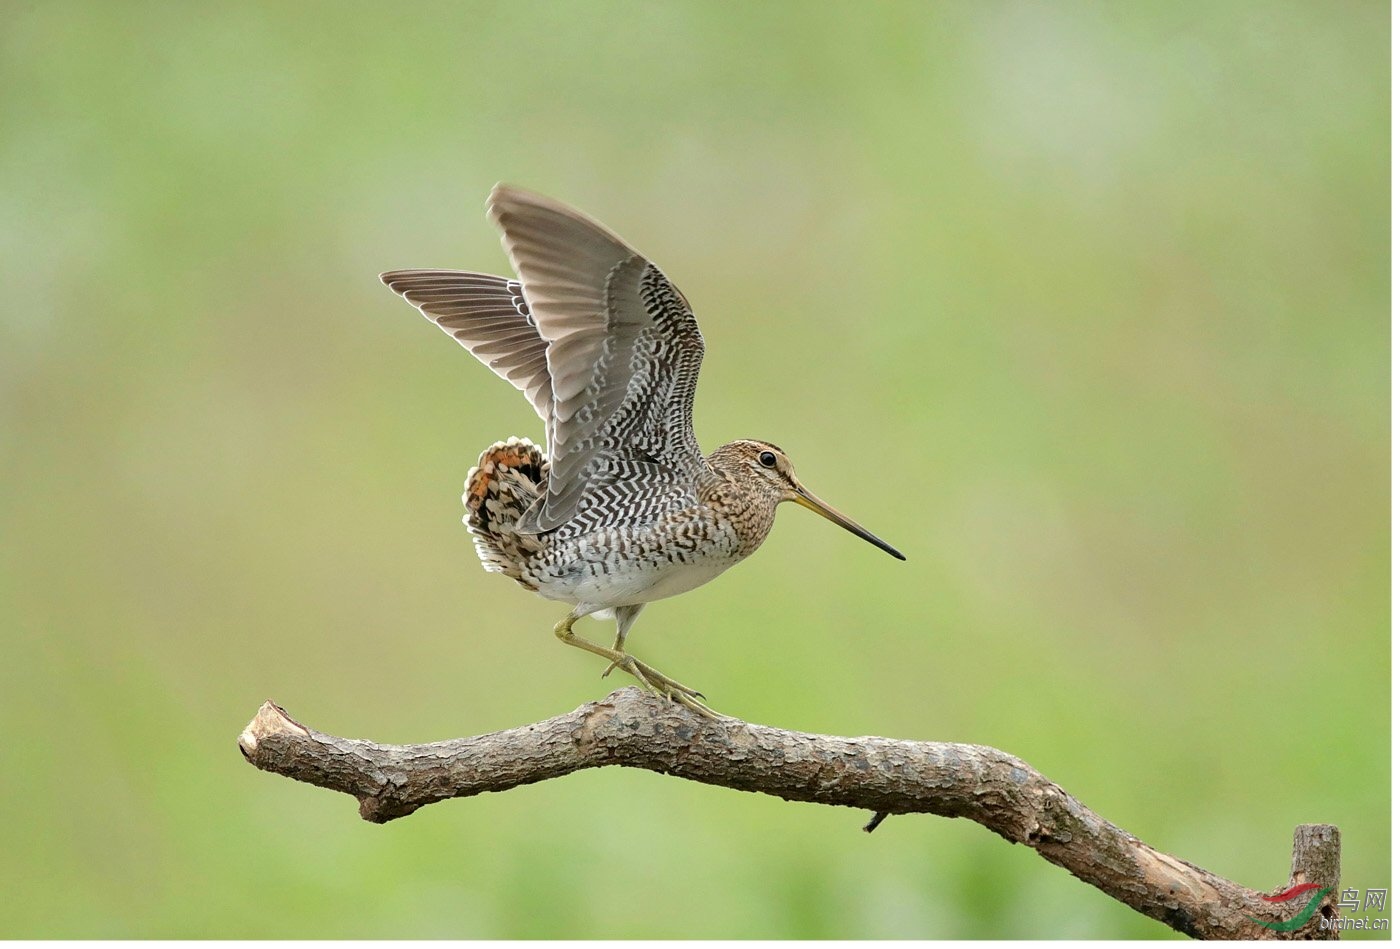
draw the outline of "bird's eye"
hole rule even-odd
[[[772,451],[763,451],[758,455],[758,459],[761,465],[768,468],[775,468],[777,463],[777,457]]]

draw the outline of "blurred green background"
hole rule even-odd
[[[501,178],[581,205],[656,259],[695,304],[710,347],[696,411],[702,446],[750,435],[782,444],[809,486],[907,552],[902,565],[793,506],[758,555],[709,586],[647,609],[630,640],[639,656],[706,692],[721,711],[797,730],[988,743],[1017,754],[1143,840],[1254,888],[1284,883],[1295,823],[1341,825],[1346,886],[1390,886],[1388,265],[1389,13],[1385,3],[648,3],[274,4],[6,3],[0,45],[0,515],[4,649],[0,936],[72,937],[1166,937],[1172,933],[973,824],[910,815],[863,835],[864,813],[782,802],[633,771],[598,771],[432,808],[385,827],[359,822],[353,800],[254,771],[234,739],[265,697],[323,731],[387,741],[432,741],[560,714],[623,683],[550,635],[561,609],[481,571],[460,518],[460,482],[482,447],[509,434],[542,435],[526,402],[376,282],[391,267],[507,268],[482,201]]]

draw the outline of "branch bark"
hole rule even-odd
[[[363,819],[380,823],[409,815],[425,804],[533,783],[586,769],[607,766],[633,767],[735,789],[771,794],[789,800],[853,807],[876,812],[866,829],[873,830],[885,814],[923,813],[974,820],[1011,842],[1029,846],[1046,859],[1140,913],[1196,938],[1263,939],[1337,938],[1335,930],[1322,930],[1322,920],[1334,918],[1340,867],[1340,834],[1334,825],[1303,825],[1296,829],[1290,883],[1267,894],[1255,891],[1150,847],[1093,812],[1021,760],[991,747],[964,744],[825,736],[782,730],[732,719],[706,720],[631,686],[561,716],[496,733],[425,744],[388,745],[327,735],[298,724],[273,702],[264,703],[238,740],[245,758],[260,769],[355,796]],[[1272,931],[1257,920],[1281,922],[1302,911],[1310,894],[1275,903],[1265,898],[1302,882],[1333,888],[1313,916],[1294,931]]]

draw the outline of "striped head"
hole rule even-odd
[[[733,490],[723,492],[731,506],[738,504],[763,511],[770,526],[773,509],[782,502],[792,501],[821,515],[900,560],[907,559],[900,552],[813,494],[798,480],[791,462],[779,446],[758,440],[742,439],[721,446],[708,456],[707,461],[721,482]]]

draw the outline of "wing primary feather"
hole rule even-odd
[[[381,282],[403,297],[498,375],[523,392],[548,429],[553,400],[552,387],[546,370],[542,379],[539,367],[546,366],[546,341],[541,337],[529,309],[519,281],[483,273],[446,270],[406,270],[381,273]]]

